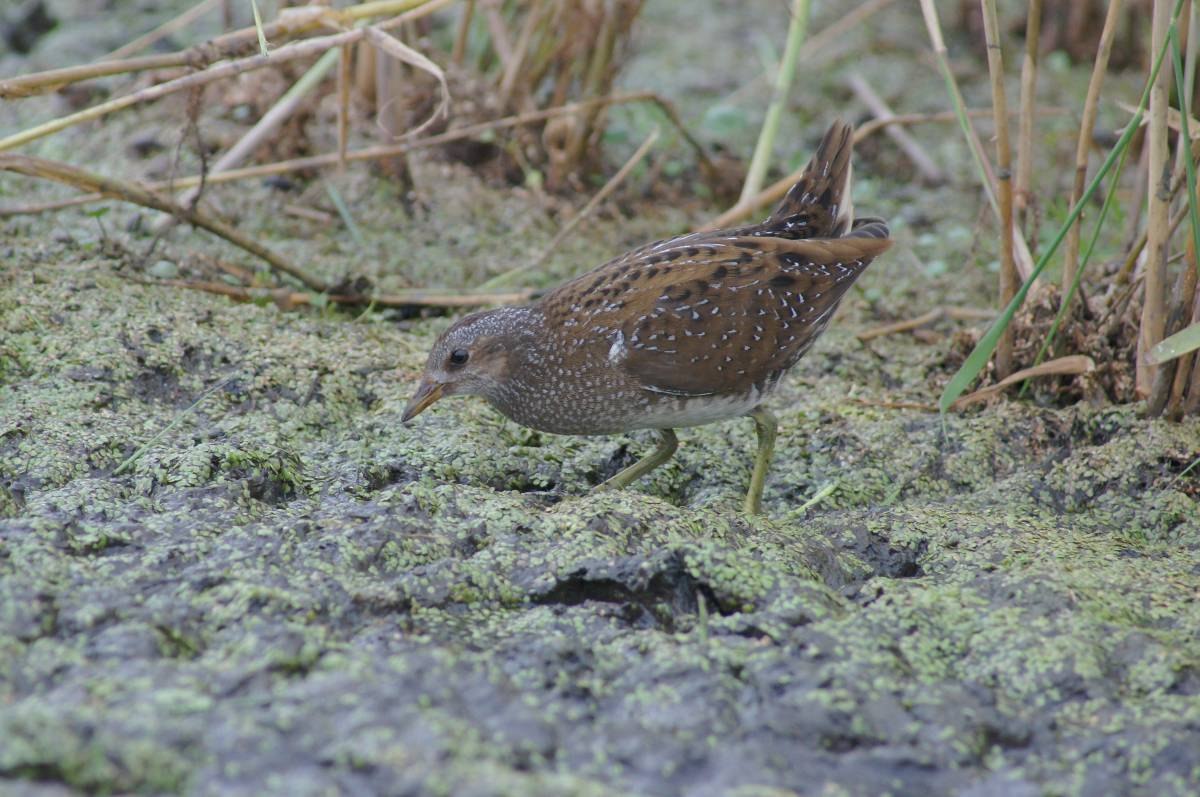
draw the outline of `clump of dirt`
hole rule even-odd
[[[1064,353],[1081,354],[1091,358],[1096,368],[1084,374],[1043,377],[1029,382],[1029,392],[1040,405],[1066,407],[1083,400],[1094,406],[1131,403],[1138,400],[1135,381],[1137,337],[1141,304],[1139,299],[1126,292],[1117,296],[1109,307],[1097,310],[1098,300],[1075,299],[1058,328],[1053,349],[1042,356],[1042,362]],[[1015,371],[1034,366],[1059,312],[1060,292],[1057,285],[1043,284],[1032,290],[1010,325],[1014,336],[1013,362]],[[947,350],[944,364],[950,372],[960,367],[984,333],[985,327],[958,331]],[[980,388],[998,383],[994,360],[990,360],[980,379]]]

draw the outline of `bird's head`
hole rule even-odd
[[[408,422],[442,397],[453,395],[478,395],[490,398],[499,394],[507,377],[520,323],[518,315],[526,312],[524,308],[500,308],[470,315],[455,323],[438,338],[429,355],[418,388],[408,403],[402,417],[402,422]]]

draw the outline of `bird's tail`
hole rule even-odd
[[[825,134],[803,174],[764,224],[782,237],[797,238],[834,238],[844,236],[854,225],[851,191],[853,138],[851,126],[839,120],[833,123]]]

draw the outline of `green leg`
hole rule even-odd
[[[761,510],[761,499],[767,473],[773,454],[778,425],[776,418],[766,407],[760,406],[750,413],[755,423],[759,445],[754,467],[743,510],[747,514],[759,514]]]
[[[659,429],[660,439],[658,445],[649,455],[621,471],[597,487],[596,490],[621,489],[626,488],[635,481],[663,464],[671,458],[677,449],[678,441],[674,431],[670,429]]]

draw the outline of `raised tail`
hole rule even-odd
[[[833,123],[825,134],[803,174],[763,225],[777,232],[780,237],[797,238],[834,238],[844,236],[854,224],[851,190],[853,140],[852,127],[839,119]]]

